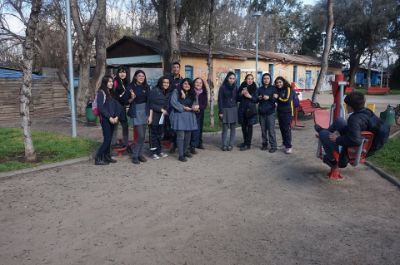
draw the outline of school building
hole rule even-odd
[[[155,84],[158,78],[162,75],[163,70],[162,48],[159,41],[147,39],[135,36],[133,37],[125,36],[107,48],[107,65],[110,70],[124,64],[130,69],[130,79],[138,68],[145,71],[148,80],[151,85]],[[257,75],[259,81],[263,73],[268,72],[274,79],[278,76],[282,76],[290,82],[295,81],[297,86],[303,89],[313,89],[316,83],[319,74],[321,61],[317,58],[301,55],[293,55],[263,51],[259,51],[258,71]],[[244,80],[245,75],[251,73],[255,76],[256,55],[255,50],[249,50],[226,47],[213,49],[213,72],[212,74],[215,88],[218,89],[222,83],[228,71],[236,72],[238,84]],[[207,62],[208,52],[208,45],[203,45],[184,42],[180,42],[181,56],[181,74],[186,77],[193,78],[200,77],[206,80],[208,72]],[[341,65],[329,65],[328,74],[333,75],[341,72]]]

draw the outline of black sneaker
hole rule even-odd
[[[227,148],[227,151],[232,151],[233,147],[229,145]]]
[[[268,145],[263,144],[261,148],[261,150],[266,151],[268,149]]]
[[[240,143],[242,144],[238,144],[237,147],[240,148],[244,147],[246,144],[244,143]]]
[[[332,168],[337,166],[337,161],[335,160],[331,160],[325,155],[324,154],[323,161],[324,163],[328,165],[328,166]]]
[[[273,153],[277,151],[277,148],[271,148],[269,151],[269,153]]]
[[[114,159],[110,156],[112,155],[105,155],[104,157],[104,161],[111,163],[115,163],[118,161]]]
[[[244,146],[240,148],[240,151],[245,151],[250,149],[250,146],[248,145],[244,145]]]
[[[201,144],[196,148],[201,149],[205,149],[203,145],[204,144]]]
[[[109,163],[100,158],[96,158],[95,161],[95,165],[108,165]]]
[[[184,154],[185,157],[192,158],[193,157],[191,153],[188,151],[187,150]]]
[[[315,131],[319,133],[322,129],[323,131],[323,129],[320,125],[316,124],[314,126]]]
[[[147,159],[143,156],[139,156],[138,159],[140,162],[147,162]]]
[[[140,164],[140,162],[138,158],[137,157],[133,157],[135,158],[132,158],[132,163],[135,164]]]
[[[186,157],[182,156],[181,158],[181,156],[177,159],[179,159],[179,161],[183,162],[187,162],[187,161]]]
[[[195,147],[190,147],[190,153],[193,154],[197,154],[197,153],[195,149]]]
[[[228,151],[228,147],[226,146],[222,146],[221,149],[223,151]]]
[[[349,159],[347,154],[345,153],[347,152],[342,152],[339,157],[338,167],[340,168],[344,168],[347,167],[348,163],[349,163]]]

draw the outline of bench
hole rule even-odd
[[[299,105],[298,112],[304,112],[302,113],[306,114],[308,113],[313,114],[315,110],[320,109],[320,108],[309,99],[304,99],[306,100],[301,100],[299,101]]]
[[[390,92],[390,88],[386,87],[368,87],[367,92],[367,94],[388,94]]]

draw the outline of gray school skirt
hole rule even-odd
[[[223,116],[222,123],[236,123],[238,120],[238,108],[236,107],[233,107],[229,108],[223,108]]]
[[[147,103],[140,103],[142,104],[138,104],[134,107],[136,108],[136,113],[135,117],[131,119],[131,123],[134,125],[132,126],[145,125],[147,124],[146,104]]]

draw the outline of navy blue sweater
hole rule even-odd
[[[222,114],[224,108],[229,108],[236,107],[237,105],[237,89],[235,84],[231,87],[227,86],[223,84],[220,88],[219,90],[218,97],[218,104],[219,114]]]
[[[290,113],[293,117],[294,111],[292,89],[289,87],[284,87],[280,89],[278,88],[277,87],[278,99],[277,103],[278,101],[277,109],[278,113]]]
[[[97,107],[101,115],[101,117],[108,119],[107,120],[111,117],[119,117],[121,113],[122,109],[122,108],[119,103],[110,96],[105,98],[105,93],[101,90],[100,89],[97,93],[97,99],[96,104],[97,102]]]
[[[276,90],[275,86],[270,85],[267,87],[263,86],[258,88],[257,95],[259,96],[263,96],[265,95],[269,96],[269,100],[259,99],[259,103],[258,110],[260,115],[269,115],[275,113],[276,105],[276,98],[274,98],[274,94],[277,94],[277,90]]]

